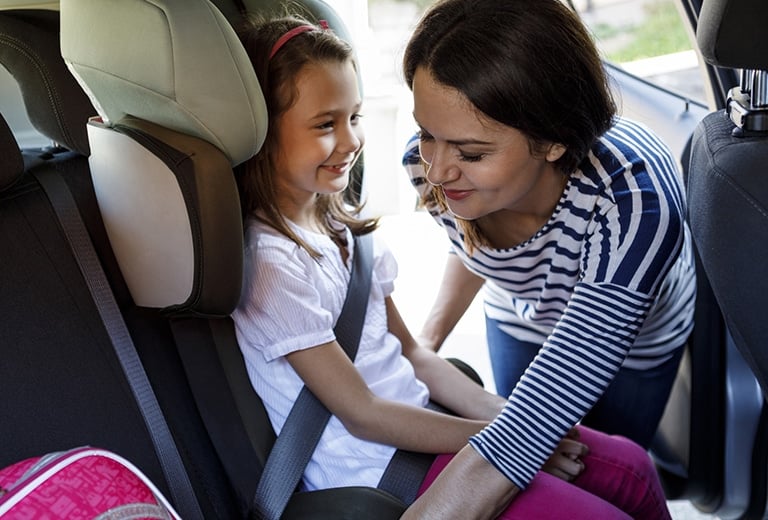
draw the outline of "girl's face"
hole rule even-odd
[[[540,154],[532,154],[527,137],[520,131],[493,120],[478,111],[460,91],[438,83],[429,71],[421,67],[416,70],[413,81],[414,117],[420,128],[420,153],[428,168],[427,180],[442,189],[451,212],[464,219],[473,220],[504,211],[549,217],[562,192],[564,177],[552,164],[565,151],[561,145],[553,144]]]
[[[364,139],[360,118],[361,99],[358,88],[356,72],[351,62],[323,62],[311,64],[302,68],[296,77],[295,87],[298,95],[294,104],[287,111],[277,118],[277,161],[276,181],[282,209],[287,212],[310,205],[315,195],[339,192],[347,186],[351,168],[362,150]]]

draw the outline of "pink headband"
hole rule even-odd
[[[300,25],[288,31],[277,40],[273,46],[269,55],[270,61],[274,55],[279,51],[281,47],[291,39],[299,34],[311,31],[319,30],[318,28],[312,25]],[[318,23],[321,29],[326,30],[330,28],[326,20],[319,20]]]

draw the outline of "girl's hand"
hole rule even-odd
[[[543,466],[542,470],[564,480],[569,482],[574,480],[586,468],[580,458],[589,452],[588,446],[578,441],[579,433],[577,428],[572,428],[560,442],[553,453]]]

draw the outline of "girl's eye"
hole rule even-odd
[[[358,123],[363,117],[363,115],[358,113],[356,113],[352,115],[350,119],[353,123]]]
[[[317,126],[318,129],[326,129],[333,128],[334,124],[334,122],[332,121],[328,121],[323,123],[322,123]]]

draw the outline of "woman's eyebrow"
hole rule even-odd
[[[478,139],[474,139],[468,138],[469,139],[446,140],[447,143],[458,146],[467,145],[491,145],[494,143],[487,141]]]
[[[480,139],[470,138],[463,139],[448,139],[444,141],[448,143],[455,146],[470,145],[492,145],[492,142]],[[422,127],[418,125],[420,133],[434,138],[433,134]]]

